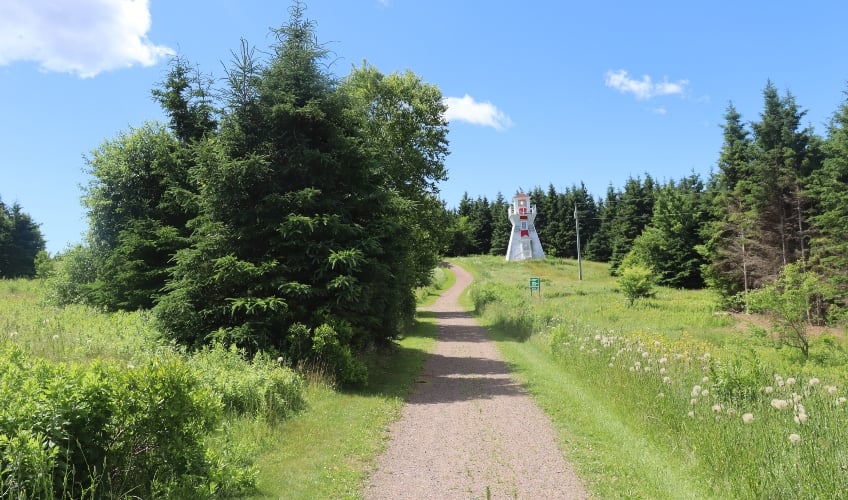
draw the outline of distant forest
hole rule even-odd
[[[659,284],[672,287],[698,288],[708,286],[718,292],[729,309],[747,310],[748,293],[777,281],[788,268],[816,281],[815,292],[808,297],[810,321],[819,322],[836,321],[844,315],[848,289],[848,103],[842,104],[832,117],[825,138],[800,125],[805,114],[790,93],[781,96],[770,80],[763,89],[763,110],[758,121],[745,123],[731,102],[724,115],[723,142],[716,169],[707,180],[693,174],[661,184],[649,175],[627,179],[622,189],[609,188],[603,197],[594,197],[581,185],[558,192],[551,183],[547,190],[537,187],[529,192],[538,209],[536,227],[547,256],[577,258],[575,209],[580,223],[581,255],[587,259],[610,263],[613,275],[625,266],[640,265],[652,270]],[[488,254],[505,255],[511,227],[506,215],[511,198],[500,194],[492,201],[484,197],[470,198],[467,193],[451,213],[452,220],[447,255]]]

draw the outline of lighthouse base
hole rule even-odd
[[[545,257],[538,235],[535,231],[531,231],[528,236],[521,236],[518,230],[512,232],[506,255],[506,261],[518,261],[532,259],[544,259]]]

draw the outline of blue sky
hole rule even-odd
[[[840,1],[602,1],[598,2],[465,0],[314,0],[306,2],[308,18],[316,23],[318,38],[334,53],[329,70],[341,77],[365,59],[385,73],[409,69],[441,89],[449,108],[450,132],[449,180],[441,185],[441,196],[454,207],[464,193],[489,197],[551,184],[560,190],[583,182],[595,197],[603,196],[608,186],[622,187],[627,177],[648,174],[662,181],[696,172],[706,178],[715,165],[722,142],[720,125],[730,100],[748,122],[760,119],[763,89],[770,78],[782,94],[789,90],[807,113],[804,123],[823,135],[828,119],[844,101],[848,71],[844,41],[848,5]],[[269,30],[288,20],[288,1],[230,0],[65,0],[0,0],[0,197],[6,203],[18,202],[39,224],[53,254],[80,240],[87,227],[79,187],[88,182],[83,156],[120,133],[164,116],[149,93],[165,76],[168,58],[176,52],[217,79],[242,37],[261,50],[270,44]]]

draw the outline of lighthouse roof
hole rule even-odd
[[[515,198],[529,198],[529,195],[526,194],[522,192],[520,192],[515,195]]]

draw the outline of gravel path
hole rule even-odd
[[[547,418],[522,387],[513,380],[495,345],[471,316],[460,309],[456,300],[471,281],[471,276],[462,268],[450,266],[456,276],[456,284],[441,296],[430,310],[437,314],[440,337],[419,378],[417,387],[404,407],[401,418],[391,426],[389,447],[378,460],[378,466],[365,491],[365,499],[449,499],[458,498],[583,499],[589,496],[557,447],[555,433]]]

